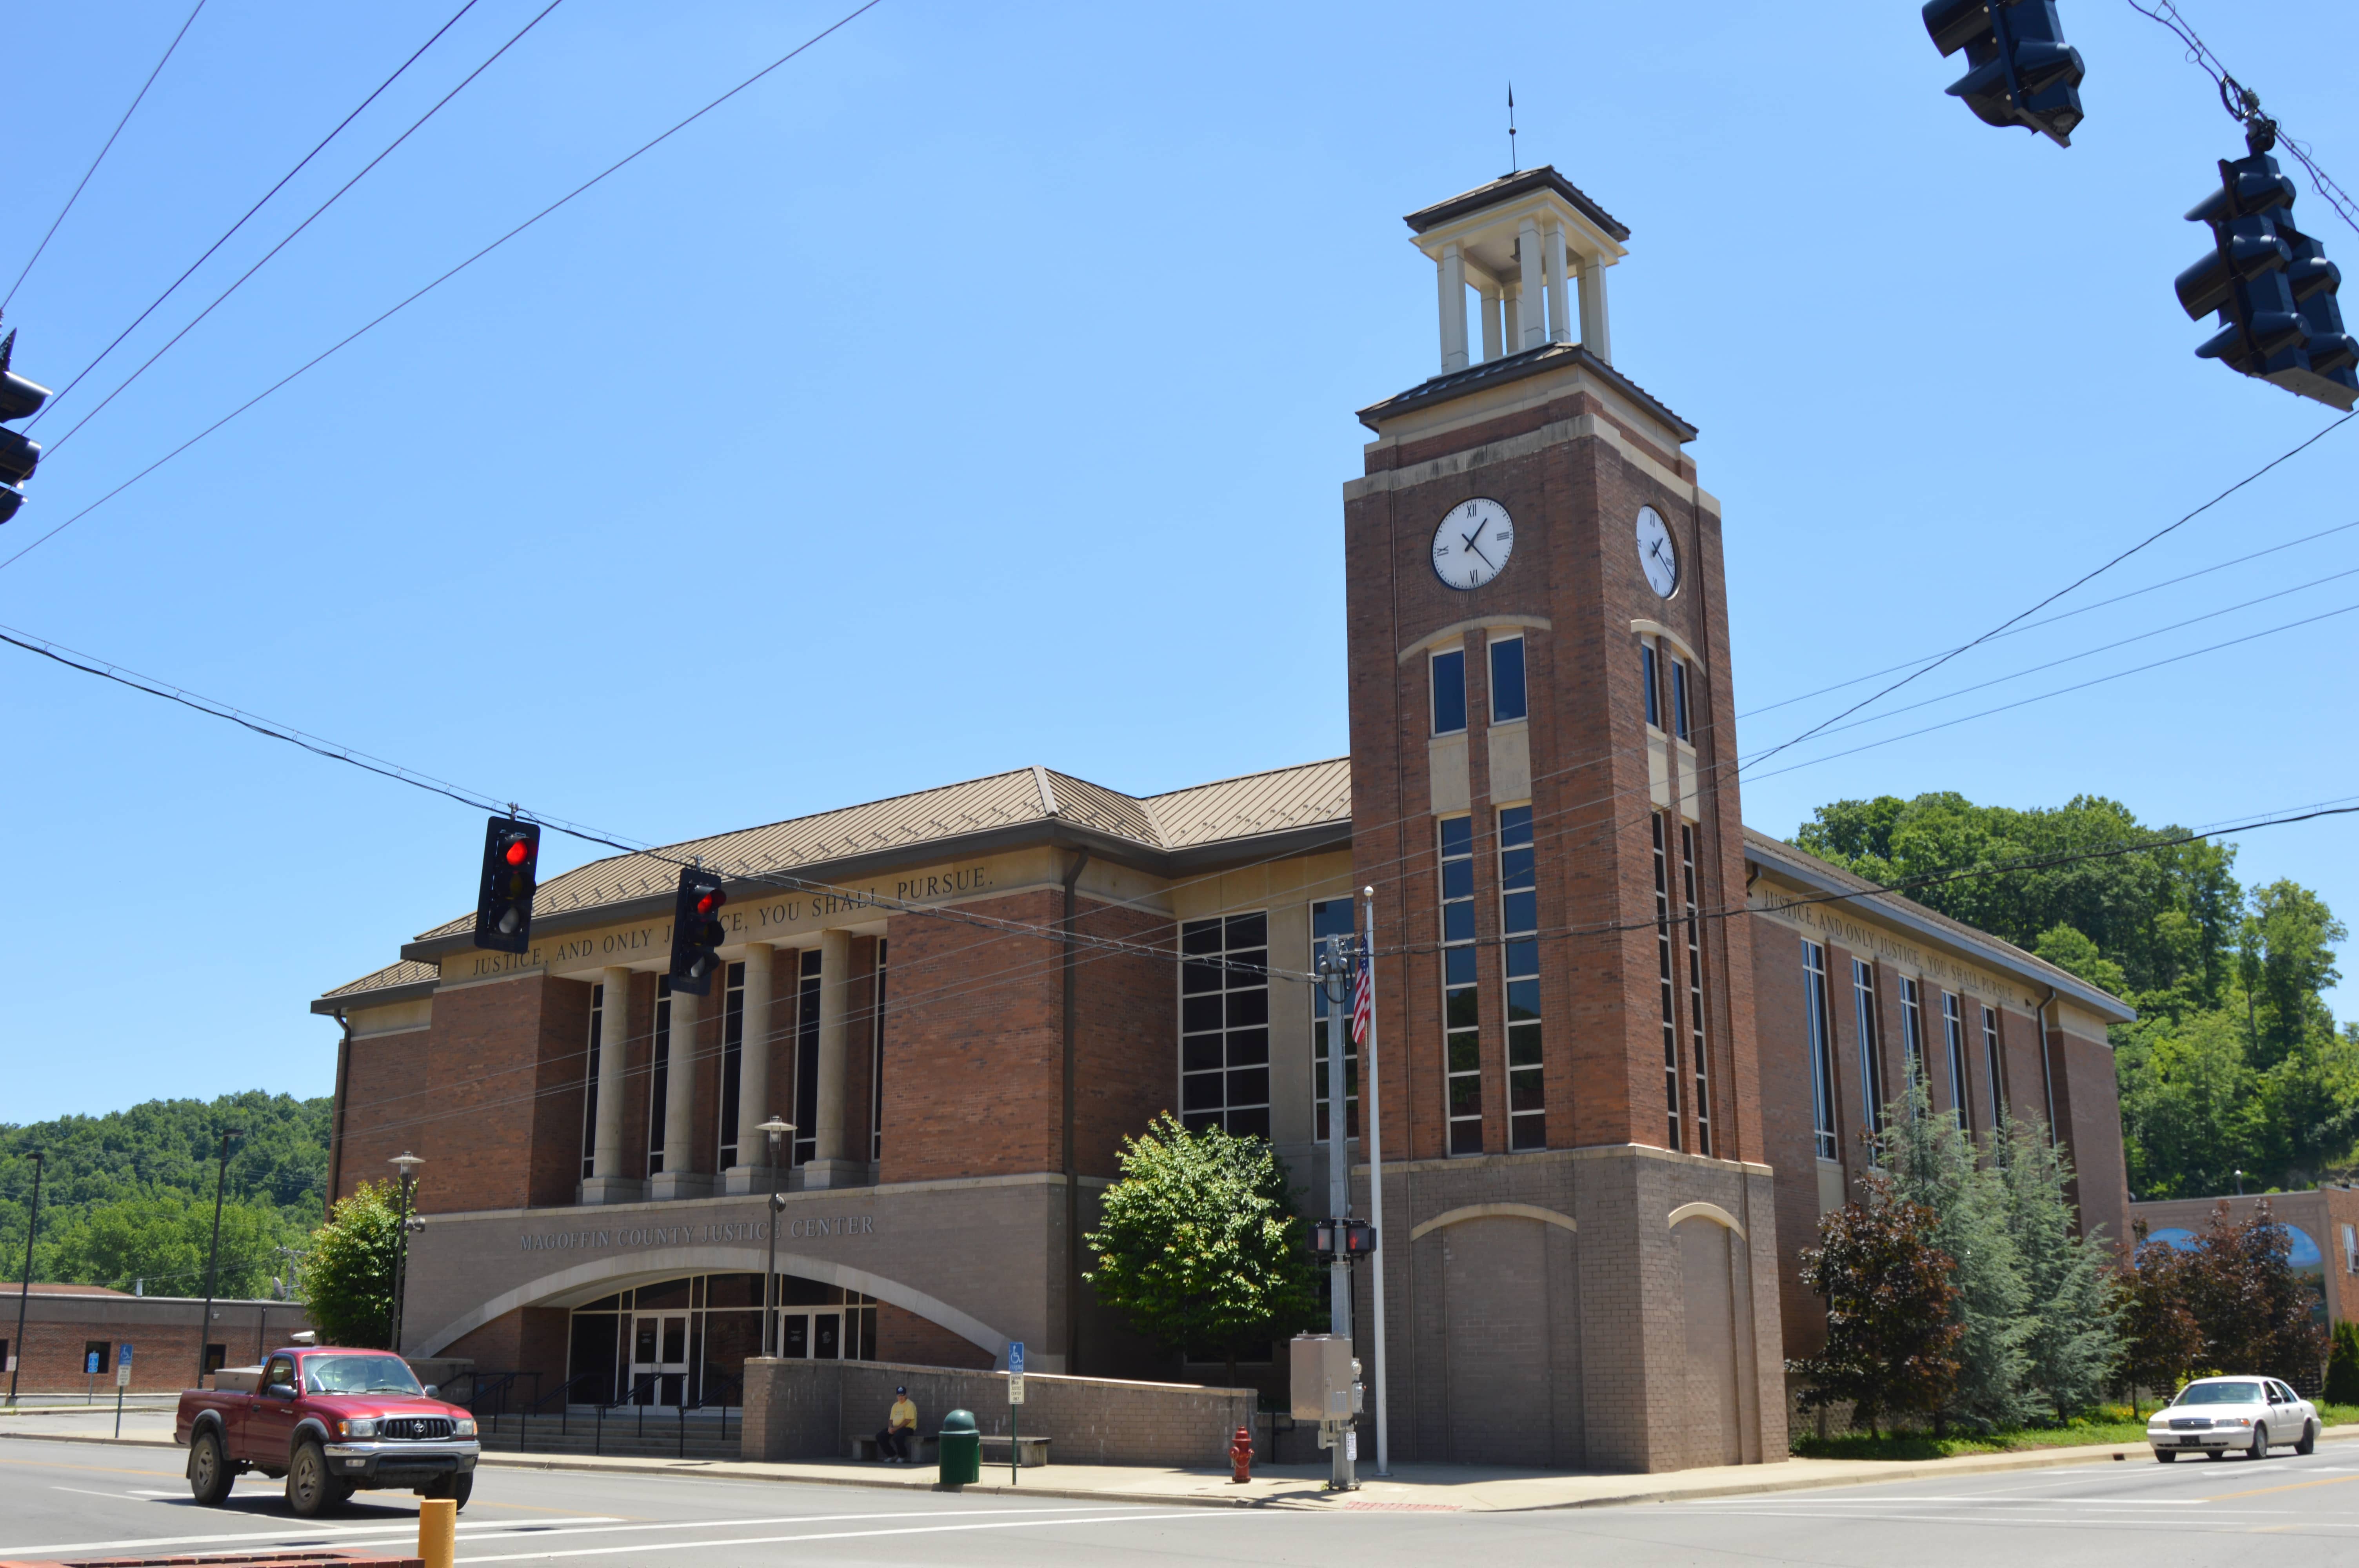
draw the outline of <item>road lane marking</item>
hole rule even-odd
[[[104,1492],[83,1488],[53,1485],[49,1489],[116,1500],[139,1500],[135,1493],[122,1492]]]
[[[2203,1502],[2214,1502],[2324,1486],[2345,1484],[2359,1479],[2359,1476],[2339,1476],[2319,1479],[2244,1490],[2196,1500]]]
[[[1023,1519],[964,1524],[901,1527],[880,1530],[848,1530],[806,1534],[676,1541],[494,1555],[468,1554],[461,1560],[467,1563],[516,1562],[664,1551],[710,1551],[723,1548],[977,1530],[1049,1527],[1074,1524],[1112,1524],[1235,1517],[1237,1510],[1192,1508],[1180,1512],[1110,1514],[1086,1519]],[[708,1521],[706,1528],[726,1528],[723,1523]]]

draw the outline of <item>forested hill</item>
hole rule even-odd
[[[210,1239],[220,1133],[234,1127],[244,1134],[232,1141],[223,1234],[223,1294],[262,1293],[286,1266],[280,1247],[299,1247],[322,1217],[331,1099],[301,1099],[256,1090],[212,1100],[154,1100],[101,1116],[71,1116],[31,1125],[0,1124],[0,1279],[16,1279],[23,1268],[35,1150],[43,1152],[40,1230],[33,1278],[127,1288],[143,1280],[149,1294],[199,1293]]]

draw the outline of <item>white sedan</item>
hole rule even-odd
[[[2243,1450],[2251,1459],[2264,1459],[2272,1446],[2290,1446],[2302,1455],[2313,1453],[2321,1425],[2315,1407],[2276,1379],[2250,1377],[2214,1377],[2191,1381],[2149,1420],[2147,1435],[2158,1460],[2169,1464],[2181,1453],[2201,1452],[2213,1460],[2223,1458],[2230,1449]]]

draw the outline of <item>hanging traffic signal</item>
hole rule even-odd
[[[1969,70],[1946,91],[1960,99],[1984,123],[1998,126],[2019,125],[2047,135],[2062,146],[2083,117],[2078,89],[2085,72],[2081,54],[2063,41],[2054,0],[1930,0],[1921,7],[1925,27],[1943,57],[1965,49]]]
[[[719,875],[693,866],[682,868],[676,902],[669,973],[673,989],[702,996],[709,993],[712,974],[720,962],[717,950],[727,935],[718,914],[727,901]]]
[[[21,485],[34,471],[42,450],[39,445],[19,432],[0,427],[0,524],[11,518],[25,500]],[[38,410],[50,395],[49,391],[8,369],[16,337],[13,329],[0,342],[0,425],[27,416]]]
[[[495,816],[487,823],[480,892],[473,940],[477,947],[518,954],[529,949],[529,929],[537,884],[537,860],[540,828],[537,823]]]
[[[2216,311],[2223,329],[2195,351],[2200,357],[2217,358],[2237,371],[2347,412],[2359,396],[2359,345],[2343,329],[2338,302],[2339,271],[2325,256],[2321,242],[2299,232],[2289,213],[2298,191],[2267,150],[2274,145],[2274,125],[2256,121],[2248,135],[2249,157],[2219,163],[2221,187],[2187,213],[2188,220],[2211,225],[2213,251],[2178,276],[2175,287],[2180,304],[2191,319]]]

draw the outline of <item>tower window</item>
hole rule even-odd
[[[1455,816],[1439,821],[1445,1047],[1445,1096],[1450,1154],[1479,1154],[1484,1151],[1482,1089],[1480,1070],[1478,969],[1473,900],[1472,817]]]
[[[582,1146],[581,1174],[585,1181],[594,1175],[595,1133],[605,989],[603,984],[592,984],[587,1035],[585,1092]],[[617,1017],[623,1014],[618,1003]]]
[[[1669,661],[1671,679],[1673,733],[1681,741],[1691,741],[1689,694],[1689,666],[1685,661],[1675,657]]]
[[[1430,660],[1432,715],[1432,732],[1436,735],[1462,732],[1468,727],[1463,648],[1433,654]]]
[[[1348,989],[1341,1007],[1332,1007],[1321,986],[1310,986],[1312,1006],[1312,1089],[1317,1139],[1323,1141],[1331,1135],[1328,1083],[1328,1054],[1332,1043],[1339,1043],[1343,1052],[1347,1136],[1360,1136],[1356,1045],[1350,1034],[1352,999]],[[1314,960],[1337,937],[1353,935],[1354,927],[1354,904],[1350,897],[1313,902],[1310,906]]]
[[[1651,641],[1643,640],[1640,643],[1645,716],[1648,727],[1659,730],[1661,726],[1660,702],[1657,649]]]
[[[650,1176],[661,1173],[665,1168],[665,1130],[668,1108],[671,996],[670,978],[658,976],[652,1032],[649,1081],[647,1173]]]
[[[1709,1054],[1707,1049],[1699,885],[1696,860],[1696,827],[1683,821],[1680,827],[1686,932],[1690,1061],[1693,1082],[1693,1110],[1697,1131],[1697,1152],[1708,1157],[1712,1153],[1708,1076]]]
[[[1823,947],[1806,939],[1801,942],[1805,1001],[1806,1043],[1809,1053],[1813,1098],[1813,1130],[1816,1155],[1821,1160],[1837,1159],[1834,1078],[1825,953]]]
[[[1544,1149],[1547,1142],[1532,806],[1527,805],[1504,808],[1498,813],[1504,975],[1506,995],[1506,1029],[1509,1149]]]
[[[718,1087],[717,1171],[726,1171],[738,1162],[738,1132],[745,1018],[745,964],[738,961],[726,965],[723,1014],[723,1041]]]
[[[1490,642],[1489,649],[1492,719],[1495,723],[1524,719],[1527,716],[1525,641],[1521,636]]]
[[[1682,1148],[1680,1044],[1675,1009],[1676,982],[1664,815],[1658,812],[1652,814],[1652,860],[1658,954],[1658,981],[1666,1094],[1668,1147],[1675,1151]]]
[[[1234,1136],[1270,1136],[1269,1048],[1266,914],[1256,913],[1184,923],[1181,928],[1180,1022],[1180,1100],[1182,1123],[1192,1131],[1217,1125]]]
[[[1882,1111],[1885,1100],[1876,1024],[1876,998],[1873,966],[1854,957],[1852,966],[1865,1129],[1871,1138],[1880,1137],[1884,1130]]]
[[[816,1157],[819,1108],[818,1087],[822,956],[820,947],[800,949],[798,964],[794,1101],[796,1130],[789,1157],[790,1164],[800,1165]]]
[[[1985,1070],[1991,1111],[1991,1126],[1995,1130],[2005,1120],[2002,1065],[1998,1017],[1995,1008],[1985,1005],[1980,1008],[1985,1052]]]
[[[1961,1130],[1969,1130],[1966,1050],[1962,1004],[1957,994],[1944,991],[1941,997],[1945,1040],[1952,1098],[1952,1110]]]

